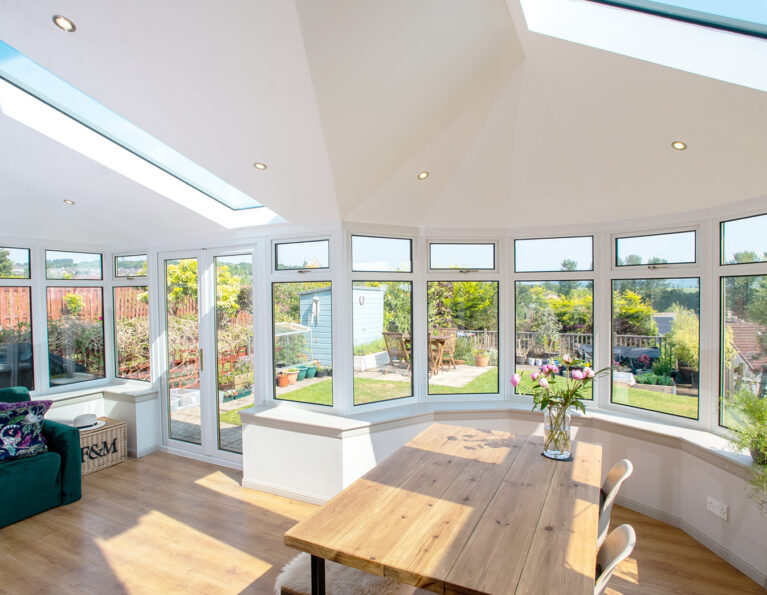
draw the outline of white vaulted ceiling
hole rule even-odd
[[[366,0],[226,1],[137,0],[100,3],[5,0],[0,7],[0,39],[294,223],[360,221],[410,225],[495,227],[541,225],[541,211],[564,214],[559,223],[622,220],[628,211],[639,216],[679,213],[767,195],[767,93],[527,31],[519,0],[395,0],[384,3]],[[223,228],[0,115],[0,203],[6,216],[0,219],[0,234],[123,244],[187,242],[194,237],[225,235]],[[50,16],[62,12],[77,24],[77,32],[67,35],[53,26]],[[689,143],[687,152],[675,152],[668,145],[678,138]],[[415,175],[424,168],[432,174],[422,183]],[[267,162],[266,172],[254,170],[253,161]],[[78,201],[74,208],[64,206],[63,197]]]

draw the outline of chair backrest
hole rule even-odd
[[[604,499],[600,507],[599,515],[597,547],[601,546],[607,536],[610,520],[611,510],[620,488],[622,484],[633,472],[633,466],[630,460],[626,459],[622,459],[615,464],[608,473],[602,485],[602,492]]]
[[[597,555],[597,570],[596,583],[594,591],[594,595],[603,595],[606,589],[608,583],[615,569],[620,562],[630,555],[636,543],[636,535],[633,527],[627,524],[623,524],[611,532],[600,548]]]
[[[444,346],[444,352],[453,355],[455,348],[457,332],[457,328],[453,327],[449,328],[438,328],[433,331],[435,335],[443,336],[447,337]]]
[[[403,333],[399,332],[388,332],[384,331],[382,333],[386,347],[390,360],[400,360],[409,361],[409,355],[404,342]]]
[[[20,386],[15,386],[13,387],[0,389],[0,402],[12,403],[29,401],[30,399],[29,391],[26,387]]]

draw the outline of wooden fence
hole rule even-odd
[[[20,323],[29,323],[31,318],[30,313],[30,287],[2,287],[0,290],[0,326],[7,327],[15,327]]]

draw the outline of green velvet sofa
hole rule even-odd
[[[79,431],[75,428],[56,422],[44,420],[42,432],[48,444],[48,451],[37,455],[0,462],[0,528],[54,507],[74,502],[81,498],[81,459]],[[25,387],[0,388],[0,402],[20,402],[30,400],[29,393]]]

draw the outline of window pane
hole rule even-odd
[[[515,240],[515,272],[579,271],[593,270],[593,236],[578,237],[520,240]]]
[[[99,287],[47,287],[48,350],[49,354],[49,377],[51,386],[59,386],[103,378],[105,374],[103,314],[103,290]]]
[[[275,249],[275,254],[276,270],[324,269],[329,268],[329,240],[299,242],[276,244]]]
[[[119,278],[136,277],[147,277],[147,255],[133,255],[131,256],[115,256],[115,277]]]
[[[569,355],[574,358],[593,362],[593,281],[563,281],[516,282],[516,296],[515,300],[516,318],[515,358],[517,372],[525,371],[530,372],[536,371],[544,364],[553,363],[563,367],[562,356]],[[516,391],[520,394],[532,394],[532,381],[527,373]],[[565,383],[564,368],[556,381]],[[588,386],[588,398],[592,398],[591,393],[592,387]]]
[[[198,294],[198,263],[196,258],[165,260],[166,319],[168,387],[169,438],[197,444],[201,444],[200,396],[200,360]]]
[[[613,369],[612,402],[694,419],[698,418],[700,283],[698,278],[656,279],[613,280]]]
[[[252,254],[216,257],[216,314],[217,384],[219,431],[219,449],[242,453],[241,421],[238,412],[254,404],[253,388],[254,377],[253,364],[252,271]]]
[[[34,390],[33,357],[31,323],[31,291],[29,287],[0,287],[0,388],[5,388],[13,386],[24,386],[31,390]]]
[[[275,399],[298,401],[331,406],[332,402],[332,295],[330,282],[288,282],[273,284],[274,348],[275,376]]]
[[[767,215],[761,215],[752,217],[722,222],[721,227],[722,259],[721,264],[738,264],[767,261],[767,236],[764,232],[767,227]]]
[[[353,283],[353,299],[352,304],[354,359],[354,404],[358,405],[405,397],[413,395],[411,356],[412,302],[412,282],[401,282],[358,281]]]
[[[495,244],[431,243],[430,248],[430,269],[487,269],[491,270],[495,268]]]
[[[150,381],[150,345],[149,320],[148,286],[139,287],[114,287],[113,292],[113,303],[115,331],[116,357],[116,373],[117,377],[137,380]]]
[[[722,278],[722,316],[724,328],[722,339],[722,372],[721,381],[720,424],[733,429],[739,425],[738,413],[732,406],[734,398],[755,395],[763,398],[767,396],[767,323],[767,276],[734,276]]]
[[[437,281],[427,283],[428,315],[428,328],[429,394],[494,394],[498,392],[498,360],[499,356],[498,309],[498,282],[468,281],[453,282]]]
[[[359,272],[412,272],[412,241],[408,239],[386,238],[359,236],[352,236],[352,270]]]
[[[616,266],[626,266],[662,264],[694,263],[696,259],[695,249],[696,245],[696,231],[684,232],[621,238],[616,239]]]
[[[0,247],[0,278],[5,279],[30,279],[30,254],[29,249]]]
[[[67,252],[46,250],[46,278],[52,280],[62,279],[63,280],[73,280],[77,279],[86,280],[102,280],[102,254],[95,253]]]

